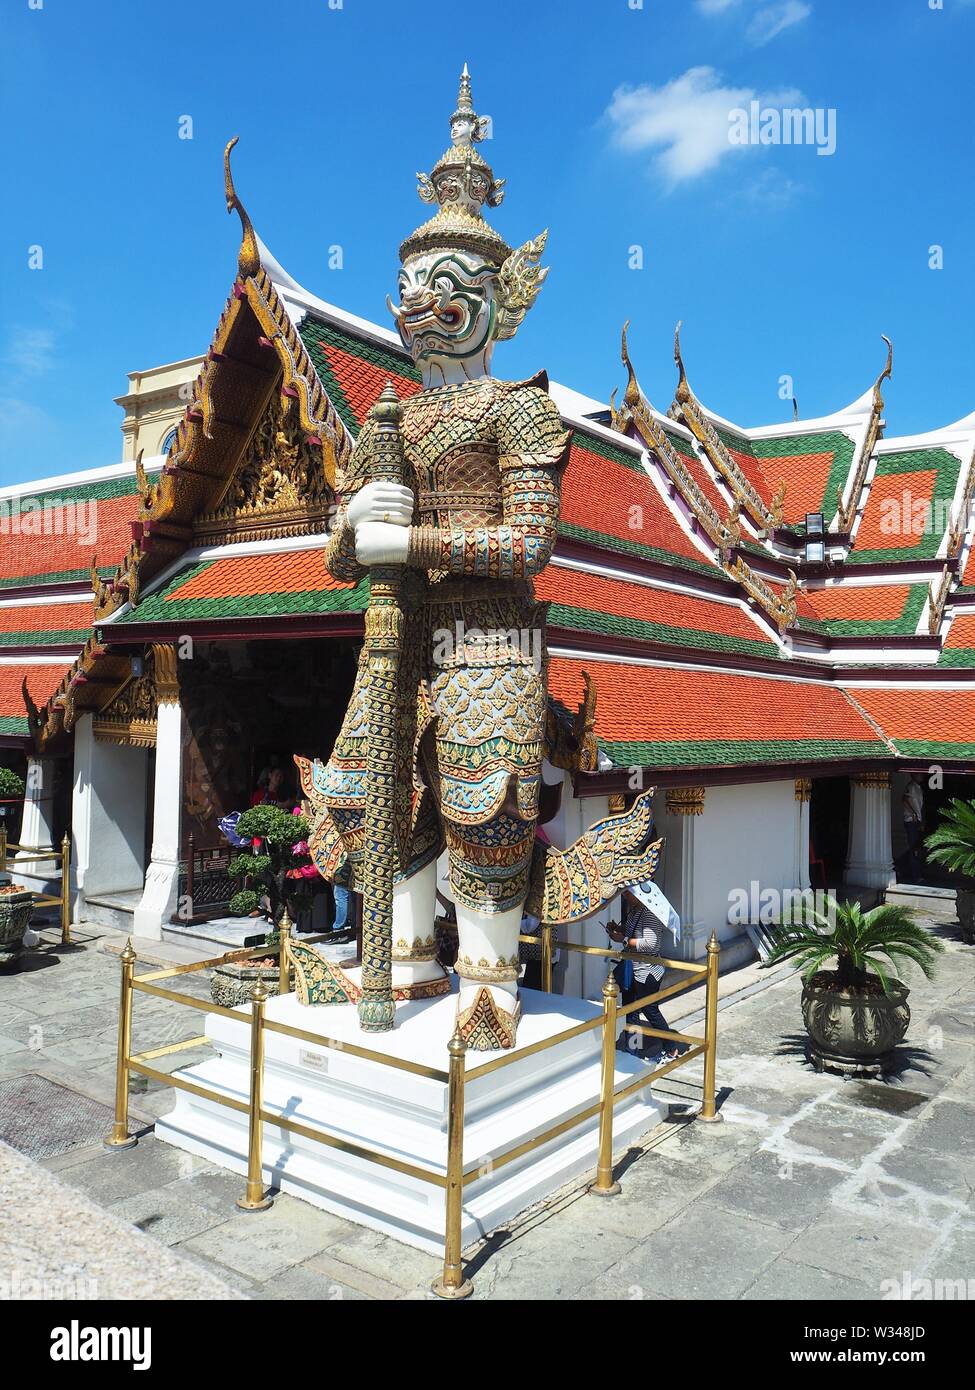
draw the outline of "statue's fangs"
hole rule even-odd
[[[449,992],[449,980],[435,958],[436,860],[446,848],[458,924],[459,1030],[470,1048],[513,1047],[518,1023],[519,931],[526,904],[545,921],[564,922],[588,915],[625,885],[651,876],[657,859],[647,794],[628,813],[602,821],[565,852],[535,842],[544,759],[558,728],[546,696],[545,610],[535,602],[532,579],[548,562],[556,540],[561,477],[571,441],[540,374],[528,381],[504,383],[489,374],[494,344],[515,334],[548,274],[539,265],[546,233],[512,251],[483,217],[483,206],[501,202],[502,185],[475,147],[486,132],[473,107],[466,65],[451,126],[451,146],[419,184],[420,197],[438,208],[400,247],[399,304],[390,306],[400,335],[422,374],[423,389],[396,406],[388,392],[366,419],[340,487],[340,509],[324,562],[335,579],[357,582],[368,569],[373,579],[372,615],[392,569],[398,574],[393,619],[368,616],[366,638],[348,711],[328,764],[296,759],[316,821],[312,855],[326,878],[346,873],[364,896],[363,969],[358,982],[306,946],[293,945],[299,998],[309,1003],[358,1001],[364,1027],[385,1027],[383,999],[417,999]],[[398,422],[403,480],[390,482],[390,420]],[[390,838],[391,885],[375,867],[383,834]]]

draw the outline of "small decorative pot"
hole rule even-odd
[[[23,935],[29,924],[32,913],[33,894],[28,890],[16,889],[0,890],[0,965],[13,959],[21,949]]]
[[[905,1035],[911,1016],[907,1001],[909,989],[898,981],[890,981],[891,993],[851,995],[840,993],[828,983],[813,980],[803,985],[802,1008],[804,1021],[811,1040],[811,1056],[815,1066],[851,1074],[876,1075],[892,1069],[894,1050]]]
[[[975,944],[975,890],[967,889],[958,889],[956,895],[956,907],[963,941],[967,944]]]
[[[213,1002],[224,1007],[233,1008],[249,1003],[254,984],[260,979],[271,994],[277,992],[279,977],[278,965],[259,965],[244,961],[228,963],[214,968],[210,983],[210,991]]]

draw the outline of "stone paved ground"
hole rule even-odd
[[[813,1071],[805,1061],[796,977],[731,1000],[721,1011],[718,1076],[724,1124],[708,1126],[685,1118],[699,1096],[700,1071],[681,1067],[661,1084],[673,1106],[670,1119],[618,1159],[621,1195],[599,1200],[579,1188],[565,1191],[466,1254],[478,1298],[665,1299],[872,1299],[904,1279],[975,1279],[975,1143],[975,951],[960,944],[955,926],[932,923],[949,945],[934,983],[911,980],[913,1017],[900,1074],[886,1083],[851,1081]],[[149,1132],[132,1151],[110,1155],[89,1144],[43,1162],[59,1179],[252,1298],[422,1298],[437,1267],[434,1259],[284,1195],[266,1214],[244,1215],[233,1207],[243,1180],[155,1141]],[[80,927],[75,949],[43,948],[15,974],[0,974],[0,1080],[33,1071],[108,1104],[112,1097],[118,960],[99,951],[96,933]],[[170,1004],[139,996],[134,1048],[154,1046],[194,1032],[196,1021]],[[171,1107],[173,1092],[151,1084],[132,1096],[133,1116],[147,1123]]]

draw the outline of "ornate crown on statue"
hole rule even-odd
[[[450,119],[451,145],[437,162],[430,175],[418,172],[418,194],[423,202],[439,204],[437,212],[409,236],[399,248],[402,261],[434,251],[468,251],[498,270],[497,291],[499,306],[497,338],[512,337],[536,298],[549,269],[538,266],[547,238],[547,230],[514,251],[483,217],[483,206],[496,207],[503,201],[505,180],[495,180],[492,168],[475,148],[488,134],[489,121],[474,111],[470,76],[466,63],[460,78],[457,107]]]

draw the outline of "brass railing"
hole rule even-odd
[[[263,1183],[263,1126],[267,1124],[440,1188],[445,1191],[445,1228],[442,1272],[432,1285],[433,1292],[446,1299],[464,1298],[474,1290],[462,1264],[462,1214],[464,1189],[483,1174],[483,1158],[464,1167],[464,1116],[466,1083],[589,1032],[602,1029],[600,1097],[586,1108],[490,1159],[493,1172],[599,1115],[598,1158],[592,1194],[609,1197],[621,1190],[613,1175],[613,1118],[616,1105],[667,1073],[704,1055],[703,1100],[696,1119],[720,1121],[715,1105],[715,1079],[719,946],[714,933],[708,942],[706,964],[673,960],[630,950],[590,947],[553,939],[551,927],[541,929],[543,982],[551,989],[553,947],[618,960],[630,959],[679,971],[690,977],[619,1007],[619,988],[611,970],[602,988],[603,1012],[538,1042],[495,1057],[467,1070],[466,1045],[458,1031],[449,1041],[447,1070],[440,1070],[266,1018],[267,990],[259,980],[251,990],[250,1009],[227,1007],[162,986],[164,979],[268,955],[264,945],[135,977],[136,954],[129,941],[121,955],[121,982],[114,1123],[104,1145],[113,1151],[132,1147],[138,1140],[128,1132],[128,1076],[132,1072],[248,1115],[247,1187],[236,1203],[244,1211],[264,1210],[273,1202]],[[273,1032],[437,1081],[447,1087],[448,1114],[446,1164],[443,1171],[412,1164],[387,1153],[346,1140],[267,1109],[263,1102],[265,1033]],[[208,1043],[205,1034],[137,1054],[131,1054],[133,994],[139,992],[243,1022],[250,1025],[250,1089],[246,1102],[149,1065],[154,1059]],[[615,1058],[620,1020],[701,981],[705,983],[704,1036],[625,1023],[629,1032],[685,1044],[687,1052],[616,1087]],[[285,948],[279,955],[279,993],[289,989],[289,967]]]
[[[66,833],[63,838],[60,850],[37,848],[8,843],[6,827],[0,825],[0,873],[11,873],[15,878],[18,871],[27,863],[46,863],[52,861],[60,863],[61,879],[61,892],[57,895],[46,895],[32,892],[32,907],[57,906],[60,910],[61,944],[70,944],[70,873],[71,851],[70,836]],[[17,855],[15,864],[8,864],[8,856],[11,852]]]

